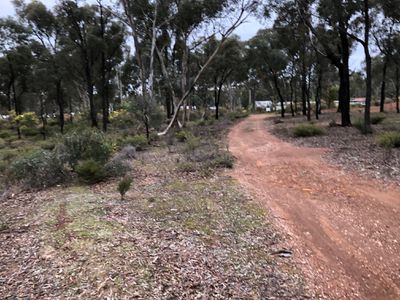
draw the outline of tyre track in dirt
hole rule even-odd
[[[257,198],[272,214],[290,237],[290,243],[295,255],[305,274],[310,292],[316,297],[332,299],[400,299],[400,191],[398,187],[372,179],[362,178],[331,165],[322,159],[325,149],[298,147],[280,140],[268,132],[265,115],[253,115],[234,127],[229,134],[229,149],[237,159],[237,164],[231,175],[243,185],[253,191]]]

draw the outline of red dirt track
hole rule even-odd
[[[321,158],[327,150],[321,149],[298,147],[280,140],[268,132],[265,115],[253,115],[234,127],[229,136],[229,148],[238,161],[231,175],[243,185],[253,191],[258,199],[271,213],[290,236],[290,243],[296,259],[301,265],[307,279],[308,285],[315,297],[334,299],[400,299],[400,189],[389,183],[384,184],[376,180],[359,177],[329,164]]]

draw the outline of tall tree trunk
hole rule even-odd
[[[366,66],[366,99],[364,119],[364,133],[372,133],[370,112],[372,96],[372,64],[371,57],[369,49],[369,38],[371,23],[369,13],[369,0],[364,0],[364,16],[365,20],[364,21],[365,25],[364,40],[364,47]]]
[[[106,132],[109,121],[108,120],[108,112],[109,108],[108,105],[108,101],[106,93],[106,84],[107,86],[106,77],[106,63],[105,52],[104,48],[103,48],[101,52],[101,86],[102,108],[102,123],[103,131]],[[103,11],[103,7],[101,1],[99,1],[100,17],[101,38],[103,42],[103,47],[107,47],[106,46],[104,37],[105,33],[105,27]]]
[[[311,76],[311,71],[308,72],[308,76],[307,93],[307,120],[310,121],[311,121],[311,103],[310,98],[311,98],[310,94]]]
[[[290,106],[292,117],[296,116],[295,115],[295,111],[293,105],[293,97],[294,93],[293,84],[293,78],[291,78],[290,81]]]
[[[281,108],[281,117],[284,118],[285,116],[284,99],[281,92],[279,85],[278,78],[275,74],[273,77],[273,79],[274,85],[277,92],[278,96],[280,100]]]
[[[322,82],[322,71],[319,67],[318,74],[317,86],[315,96],[316,109],[315,111],[317,121],[321,112],[321,100]]]
[[[305,117],[307,114],[307,69],[305,59],[305,53],[303,53],[302,63],[301,80],[301,84],[302,102],[302,113]]]
[[[62,87],[62,82],[60,79],[56,81],[56,98],[57,104],[59,108],[59,113],[60,131],[62,135],[64,132],[65,121],[64,114],[64,99]]]
[[[387,67],[388,61],[386,56],[385,55],[384,61],[382,75],[381,89],[380,106],[380,112],[383,113],[384,111],[385,102],[386,94],[386,81]]]
[[[399,101],[400,93],[400,68],[398,64],[396,62],[396,96],[395,94],[396,100],[396,109],[397,113],[400,113],[400,99]]]
[[[43,136],[43,139],[46,140],[47,136],[46,128],[47,126],[47,114],[45,110],[45,105],[44,101],[43,96],[40,96],[40,116],[42,124],[42,127],[41,132]]]

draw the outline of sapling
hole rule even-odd
[[[118,185],[118,190],[121,196],[121,200],[124,200],[125,194],[128,192],[131,187],[132,182],[132,178],[128,176],[124,176],[126,177],[122,178]]]

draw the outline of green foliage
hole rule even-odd
[[[122,178],[118,185],[117,189],[121,196],[121,200],[124,200],[125,194],[128,192],[131,187],[133,181],[131,177],[125,176],[126,177]]]
[[[376,125],[381,124],[386,118],[386,116],[382,114],[375,114],[377,115],[372,115],[371,118],[371,124]]]
[[[186,173],[191,173],[196,172],[197,168],[195,163],[191,162],[182,162],[177,164],[177,169],[179,172]]]
[[[74,168],[80,160],[93,160],[104,164],[109,158],[112,152],[112,145],[108,141],[103,133],[98,130],[93,129],[89,130],[80,131],[75,131],[65,136],[61,145],[57,150],[60,151],[72,168]]]
[[[187,132],[183,130],[176,132],[175,135],[176,139],[180,142],[185,142],[190,134],[190,133]]]
[[[18,150],[14,149],[5,149],[0,152],[0,159],[4,161],[10,161],[16,157],[17,157],[19,153]]]
[[[324,133],[322,129],[319,127],[313,124],[300,124],[293,128],[293,135],[296,137],[309,137],[322,135]]]
[[[188,153],[193,153],[195,149],[196,149],[200,146],[201,142],[199,137],[196,137],[192,134],[187,132],[186,137],[185,152]]]
[[[53,152],[42,150],[37,150],[39,151],[32,152],[12,163],[9,170],[9,179],[12,181],[20,181],[29,187],[36,188],[43,188],[56,185],[64,180],[67,174],[64,168],[62,160]]]
[[[39,144],[40,147],[45,150],[54,150],[56,146],[56,144],[54,142],[46,140],[47,141],[41,141]]]
[[[8,130],[3,130],[1,131],[0,132],[0,138],[6,139],[12,136],[13,134]]]
[[[21,126],[21,131],[22,135],[27,136],[25,137],[30,137],[39,135],[40,133],[40,132],[36,127],[34,128],[27,127],[25,126]]]
[[[120,177],[124,176],[131,170],[131,166],[128,160],[124,159],[122,155],[115,155],[110,161],[105,164],[104,168],[105,176],[108,177]]]
[[[111,124],[118,128],[122,128],[121,129],[130,127],[134,125],[136,121],[133,115],[125,109],[119,109],[121,110],[116,110],[111,113],[110,116],[110,120]]]
[[[136,135],[134,136],[125,138],[123,142],[123,145],[127,146],[130,145],[135,147],[137,151],[142,151],[148,146],[148,142],[146,136],[144,135]]]
[[[377,143],[381,146],[387,148],[399,148],[400,146],[400,131],[393,131],[389,132],[386,132],[379,135],[377,139]]]
[[[234,157],[227,151],[223,152],[218,154],[210,163],[212,167],[221,168],[229,168],[229,169],[233,168],[234,164]]]
[[[6,143],[3,138],[0,138],[0,149],[2,149],[6,147]]]
[[[245,118],[249,116],[249,115],[248,111],[242,110],[239,111],[229,112],[228,115],[229,120],[233,121],[239,119]],[[263,112],[265,111],[264,109]]]
[[[21,127],[34,128],[39,125],[39,120],[35,112],[27,112],[23,114],[17,116],[13,115],[13,120],[14,122],[18,122]]]
[[[364,120],[360,118],[359,118],[354,121],[352,123],[354,127],[361,131],[363,131],[364,127]]]
[[[101,181],[105,179],[106,177],[105,169],[103,168],[102,164],[97,161],[93,159],[89,159],[79,162],[79,163],[76,168],[76,172],[81,179],[90,184],[93,184]]]

